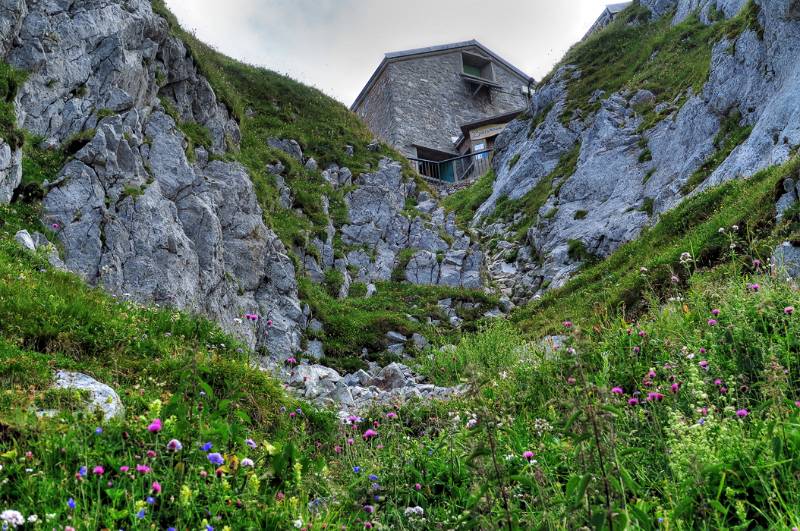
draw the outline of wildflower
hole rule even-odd
[[[628,404],[632,406],[638,405],[639,404],[639,400],[637,398],[633,397],[628,400]]]
[[[253,460],[249,458],[246,458],[241,461],[241,466],[246,468],[249,467],[253,467],[255,463],[254,462]]]
[[[800,408],[800,399],[799,401],[795,401],[795,406],[799,408]]]
[[[567,320],[562,323],[565,328],[569,329],[573,327],[573,323],[571,321]]]
[[[93,469],[93,474],[102,476],[105,472],[104,468],[101,466],[95,466]]]
[[[671,276],[671,282],[675,284],[678,284],[680,281],[679,277],[675,275]]]
[[[208,452],[209,451],[213,448],[213,444],[210,442],[206,442],[201,448],[204,452]]]
[[[574,377],[570,377],[567,379],[567,383],[570,385],[575,385],[577,381]]]
[[[293,357],[290,357],[285,360],[286,364],[290,365],[294,365],[297,364],[297,359]]]
[[[145,517],[146,512],[145,509],[141,509],[136,515],[137,518],[140,519],[144,519]]]
[[[758,292],[760,289],[760,285],[756,283],[755,283],[747,285],[748,289],[754,292]]]
[[[3,528],[7,528],[9,526],[15,528],[21,526],[25,524],[25,520],[22,514],[15,510],[4,510],[0,515],[0,519],[3,523]]]
[[[248,439],[250,438],[246,439],[245,444],[252,449],[256,449],[258,447],[257,446],[256,442],[252,439]]]
[[[38,515],[34,514],[32,514],[27,518],[27,522],[35,524],[39,519]]]
[[[128,472],[130,468],[127,466],[121,466],[119,469],[120,472],[122,473],[126,473]]]
[[[648,372],[647,377],[651,379],[655,378],[657,375],[654,369],[652,367]]]
[[[660,393],[656,392],[650,392],[647,397],[647,401],[661,401],[664,397],[664,395]]]
[[[167,445],[167,449],[172,452],[177,452],[182,451],[183,447],[182,443],[178,440],[177,439],[173,439],[169,441]]]
[[[289,417],[292,418],[296,418],[296,412],[293,411],[289,413]]]
[[[714,319],[708,319],[707,323],[708,323],[709,326],[713,327],[717,325],[718,323],[718,321]]]
[[[478,422],[477,419],[473,418],[468,420],[466,426],[468,429],[472,429],[476,426]]]
[[[690,253],[688,252],[683,252],[680,257],[680,262],[685,265],[686,264],[690,263],[692,261],[692,257]]]
[[[644,330],[640,330],[638,333],[639,337],[644,337],[646,336],[646,332]]]
[[[52,222],[51,227],[54,230],[58,230],[60,228],[60,224],[58,223],[53,223]]]
[[[736,415],[740,418],[744,418],[744,417],[748,416],[749,413],[747,409],[740,409],[736,411]]]
[[[152,450],[148,450],[146,453],[146,456],[151,459],[155,458],[157,455],[157,453],[156,452]]]
[[[101,427],[97,427],[95,430],[95,434],[100,435],[103,433],[103,428]]]
[[[136,472],[143,474],[148,474],[151,470],[150,466],[137,464],[136,467]]]
[[[404,516],[409,517],[422,517],[424,514],[424,509],[418,505],[414,507],[407,507],[404,511]]]
[[[78,473],[80,477],[84,477],[87,475],[88,471],[88,470],[86,466],[82,466],[81,468],[80,466]]]
[[[224,464],[224,459],[220,453],[210,453],[206,456],[210,462],[215,465],[220,465]]]
[[[621,395],[624,393],[623,389],[620,387],[613,387],[611,390],[612,394]]]
[[[640,273],[647,273],[649,270],[645,267],[640,267]]]
[[[293,521],[293,526],[298,529],[302,528],[303,526],[303,522],[302,518],[299,518]]]
[[[534,457],[534,453],[531,451],[525,451],[523,454],[523,458],[524,458],[529,461]]]
[[[342,451],[342,446],[338,445],[337,444],[334,448],[335,453],[340,454]]]
[[[273,326],[273,321],[272,319],[268,319],[266,323],[268,328]]]
[[[786,306],[788,307],[784,308],[784,313],[787,315],[792,315],[794,311],[794,307],[792,306]]]
[[[698,364],[702,369],[707,370],[708,370],[709,364],[710,363],[706,360],[701,360]]]
[[[721,311],[719,309],[715,308],[714,310],[713,308],[711,312],[715,317],[720,315]]]
[[[633,349],[634,354],[639,354],[641,350],[641,348],[639,346],[634,346]]]
[[[361,467],[359,466],[354,466],[353,468],[353,472],[357,474],[360,473],[361,469]]]
[[[374,506],[370,505],[365,505],[363,508],[366,513],[370,514],[374,513],[375,509]]]
[[[718,233],[723,234],[725,233],[725,229],[724,227],[720,227],[718,230]]]
[[[363,437],[366,441],[367,440],[371,439],[377,436],[378,434],[375,430],[371,429],[368,429],[364,432]]]
[[[394,419],[397,418],[397,414],[394,412],[390,412],[386,414],[386,417],[390,419]]]
[[[154,492],[160,494],[162,491],[162,487],[160,483],[156,481],[152,483],[151,487]]]
[[[673,393],[677,393],[678,392],[680,387],[679,383],[673,383],[671,386],[671,390]]]
[[[156,500],[153,497],[149,496],[145,499],[145,500],[147,504],[152,505],[154,505]]]
[[[73,511],[76,507],[76,503],[74,499],[73,498],[69,498],[67,502],[69,509],[73,509]]]
[[[159,418],[155,418],[150,424],[147,428],[149,432],[153,433],[157,433],[161,431],[162,429],[162,422]]]
[[[348,446],[352,446],[354,443],[354,439],[352,438],[348,438],[346,442],[347,442]]]

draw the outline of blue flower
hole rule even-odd
[[[73,498],[69,498],[67,502],[68,507],[71,509],[75,509],[76,505],[76,503],[74,499]]]
[[[149,496],[146,498],[146,502],[151,505],[152,505],[155,503],[155,499],[153,497]]]
[[[144,519],[145,517],[146,512],[145,509],[141,509],[136,515],[136,517],[140,519]]]
[[[207,442],[201,447],[203,451],[207,452],[213,448],[213,444],[211,442]]]
[[[176,528],[172,527],[170,527],[166,529],[168,530],[166,531],[177,531]]]
[[[210,453],[207,457],[210,462],[215,465],[220,465],[224,464],[224,459],[221,454],[217,453]]]
[[[373,481],[377,481],[378,480],[378,476],[374,474],[371,474],[368,476],[369,480]]]
[[[81,477],[85,477],[87,474],[88,470],[86,466],[82,466],[79,470],[79,474]]]
[[[353,472],[356,473],[360,473],[361,469],[361,467],[359,466],[354,466],[353,468]]]
[[[99,435],[103,433],[103,428],[101,427],[97,427],[95,431],[96,434]]]

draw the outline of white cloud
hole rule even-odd
[[[352,102],[386,52],[471,39],[475,38],[522,70],[537,78],[542,77],[589,28],[607,2],[601,0],[227,0],[165,0],[185,28],[196,32],[199,38],[232,57],[281,72],[320,89],[348,105]]]

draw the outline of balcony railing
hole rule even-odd
[[[441,181],[454,183],[481,176],[489,170],[493,150],[489,149],[440,161],[435,161],[411,157],[407,158],[416,171],[422,176]]]

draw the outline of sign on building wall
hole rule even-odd
[[[470,139],[474,141],[475,140],[479,140],[495,136],[504,130],[507,124],[493,124],[470,130]]]

